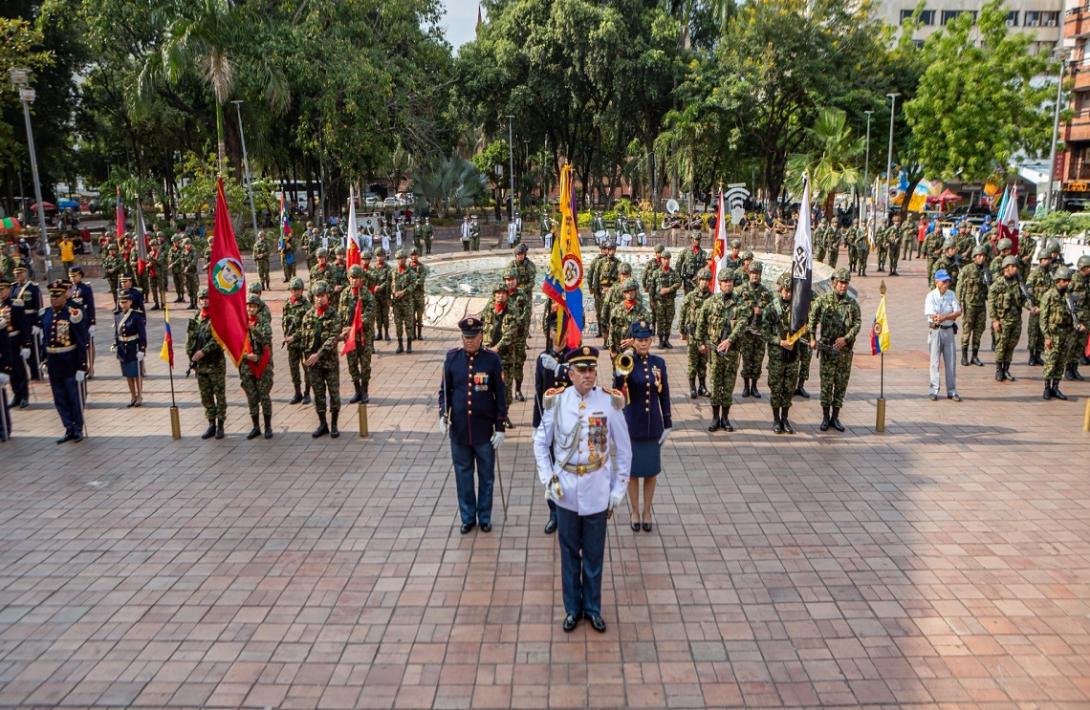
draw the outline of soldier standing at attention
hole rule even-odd
[[[495,451],[503,444],[505,423],[508,418],[506,404],[507,399],[500,358],[495,352],[482,348],[484,323],[477,317],[467,317],[458,322],[463,346],[448,351],[445,358],[438,395],[440,432],[450,437],[451,453],[456,482],[462,534],[468,534],[479,522],[482,532],[492,532],[491,521],[495,467]],[[478,481],[475,492],[474,472]]]
[[[302,319],[311,306],[310,300],[304,295],[304,283],[300,277],[293,277],[289,284],[290,294],[283,307],[282,316],[282,327],[284,334],[284,344],[288,351],[289,370],[294,389],[294,396],[288,404],[310,404],[310,392],[309,369],[300,367],[304,356],[304,345],[302,335]]]
[[[314,403],[320,425],[312,433],[312,439],[328,434],[333,438],[339,437],[338,420],[340,407],[339,378],[339,364],[337,348],[341,332],[340,318],[330,304],[330,288],[326,282],[318,281],[311,286],[315,306],[304,315],[302,326],[305,359],[303,363],[309,370],[310,382],[314,392]],[[329,424],[326,418],[327,394],[330,417]]]
[[[656,306],[654,316],[654,322],[658,335],[660,348],[669,349],[673,347],[669,340],[676,311],[676,296],[682,282],[680,274],[670,267],[670,253],[664,250],[661,259],[662,265],[654,280]]]
[[[987,248],[980,244],[972,249],[972,262],[965,266],[960,273],[955,295],[963,310],[963,324],[964,332],[961,338],[961,366],[975,365],[984,366],[978,356],[981,338],[987,323],[987,304],[988,290],[992,280],[992,274],[984,265]]]
[[[638,287],[634,279],[630,279],[622,286],[624,300],[610,311],[609,336],[609,346],[613,357],[631,346],[627,333],[632,323],[641,320],[651,321],[649,313],[637,299]]]
[[[508,291],[505,284],[499,283],[493,290],[492,302],[483,314],[482,325],[484,336],[484,341],[489,349],[495,352],[500,358],[505,391],[505,408],[509,408],[513,398],[513,389],[510,385],[514,377],[515,351],[519,334],[520,322],[520,312],[517,306],[511,306],[508,301]],[[508,417],[504,425],[508,428],[513,428]]]
[[[813,246],[814,250],[814,260],[821,262],[826,262],[826,238],[829,227],[827,218],[822,217],[817,228],[814,232]]]
[[[905,236],[905,230],[902,224],[902,214],[899,212],[893,216],[892,224],[886,229],[885,236],[889,266],[889,275],[892,276],[898,275],[897,270],[902,249],[902,242]]]
[[[852,364],[852,350],[861,325],[861,316],[858,302],[847,294],[851,276],[847,269],[839,268],[833,274],[833,291],[823,294],[813,301],[809,318],[809,331],[811,335],[810,348],[819,349],[822,417],[821,431],[827,431],[830,426],[840,432],[846,430],[839,420],[839,414],[850,377]]]
[[[120,364],[122,374],[125,378],[131,397],[128,407],[142,407],[142,381],[140,368],[145,356],[147,341],[144,315],[132,308],[131,296],[128,290],[122,289],[119,295],[121,311],[115,326],[114,348]]]
[[[371,336],[374,324],[375,301],[364,281],[364,271],[360,265],[353,265],[349,270],[349,287],[343,294],[339,304],[339,315],[342,329],[340,338],[347,341],[354,318],[357,302],[362,300],[361,313],[362,328],[356,335],[355,348],[346,354],[349,372],[354,388],[354,395],[348,403],[369,402],[369,383],[371,375],[371,366],[374,349]]]
[[[258,231],[254,242],[253,251],[253,256],[258,270],[259,280],[265,289],[270,289],[270,249],[265,231]]]
[[[599,323],[607,323],[605,302],[608,291],[617,280],[618,274],[619,260],[615,257],[616,245],[612,240],[607,240],[604,244],[603,255],[600,259],[596,259],[597,266],[594,277],[594,287],[596,316]]]
[[[56,441],[59,445],[68,441],[81,441],[84,427],[84,415],[80,389],[86,377],[86,346],[84,329],[80,324],[83,318],[82,310],[77,306],[67,306],[68,285],[60,280],[55,280],[48,285],[51,306],[43,309],[40,322],[43,335],[47,368],[54,404],[65,427],[65,435]]]
[[[830,227],[826,234],[825,243],[827,251],[828,265],[832,268],[836,268],[838,263],[840,246],[842,238],[842,233],[840,228],[834,225]]]
[[[601,613],[601,589],[607,521],[615,507],[624,502],[632,461],[632,454],[626,420],[622,411],[624,396],[614,390],[596,387],[598,350],[584,345],[568,357],[572,387],[546,392],[542,421],[534,436],[534,448],[539,480],[545,487],[546,497],[557,504],[559,541],[565,616],[561,627],[566,633],[574,630],[580,618],[586,618],[597,632],[605,632],[606,625]]]
[[[289,229],[285,231],[279,245],[279,249],[281,256],[281,260],[285,283],[289,283],[296,276],[296,259],[294,238]]]
[[[226,412],[226,362],[223,350],[212,334],[207,287],[202,287],[197,295],[199,311],[190,318],[187,329],[186,350],[191,369],[195,371],[201,400],[209,425],[201,438],[208,439],[214,437],[221,440],[224,436],[224,423]]]
[[[397,264],[391,275],[391,298],[395,327],[398,343],[396,354],[406,352],[411,353],[414,327],[413,300],[413,293],[415,288],[414,273],[406,263],[407,253],[401,248],[396,253]]]
[[[866,277],[866,271],[870,250],[870,243],[868,233],[868,228],[864,226],[863,228],[858,229],[855,237],[856,255],[858,268],[856,273],[860,276]]]
[[[1068,292],[1072,277],[1072,270],[1064,265],[1060,265],[1053,275],[1053,285],[1044,295],[1040,303],[1040,325],[1044,341],[1044,389],[1042,398],[1046,400],[1053,398],[1064,400],[1069,399],[1059,388],[1059,383],[1067,366],[1074,343],[1076,331],[1081,333],[1086,331],[1086,326],[1076,319],[1076,307]]]
[[[193,247],[192,241],[188,238],[183,241],[182,259],[183,263],[186,287],[187,292],[189,299],[189,309],[197,309],[198,279],[198,256]]]
[[[1027,306],[1019,277],[1019,258],[1009,254],[1002,262],[1002,277],[995,280],[989,291],[988,300],[991,312],[992,329],[995,334],[996,367],[995,380],[1001,382],[1006,380],[1015,381],[1009,370],[1013,353],[1021,334],[1021,312]]]
[[[470,249],[473,251],[480,251],[480,233],[481,229],[476,215],[471,215],[471,220],[469,228],[469,233]]]
[[[644,292],[648,294],[649,300],[648,307],[653,312],[655,307],[654,286],[654,281],[661,268],[661,256],[665,249],[664,244],[660,243],[655,245],[651,257],[645,265],[639,282]]]
[[[241,386],[247,398],[252,424],[252,428],[246,438],[250,440],[262,435],[258,414],[263,414],[264,428],[264,439],[272,438],[271,419],[272,414],[270,393],[273,384],[272,333],[269,321],[259,316],[259,310],[264,304],[258,295],[250,294],[247,299],[247,309],[249,336],[251,347],[250,352],[244,354],[239,370]]]
[[[527,341],[531,319],[532,306],[529,294],[518,286],[517,270],[513,267],[509,267],[503,274],[503,281],[507,294],[507,306],[514,319],[517,312],[517,332],[513,340],[514,350],[511,371],[513,379],[506,382],[508,393],[513,393],[514,400],[521,402],[526,400],[521,390],[526,353]]]
[[[385,259],[385,251],[381,247],[375,251],[376,264],[370,271],[371,290],[376,302],[376,315],[375,322],[376,340],[381,339],[390,342],[390,323],[391,293],[393,286],[393,274]]]
[[[1043,250],[1040,255],[1038,265],[1032,269],[1024,284],[1033,299],[1030,305],[1030,314],[1027,324],[1027,345],[1029,352],[1028,365],[1043,365],[1042,355],[1044,348],[1044,339],[1040,325],[1040,311],[1039,306],[1045,294],[1053,287],[1052,265],[1052,254]]]
[[[415,246],[410,252],[409,269],[413,272],[414,284],[412,295],[413,309],[413,318],[415,326],[415,337],[418,341],[423,339],[423,319],[426,307],[425,283],[428,271],[426,266],[420,260],[419,251]]]
[[[765,350],[765,342],[761,327],[763,310],[772,303],[772,294],[761,282],[763,267],[761,263],[755,261],[749,265],[748,280],[736,295],[744,306],[747,316],[747,325],[741,336],[740,346],[742,363],[741,372],[744,383],[743,397],[762,398],[757,386],[761,374]]]
[[[732,394],[737,377],[739,358],[739,343],[748,320],[744,305],[734,294],[734,275],[732,269],[726,268],[717,273],[720,292],[709,297],[701,308],[695,332],[695,338],[701,351],[709,357],[710,366],[712,422],[707,431],[714,432],[721,430],[735,431],[729,420],[729,410],[732,405]]]
[[[1088,334],[1090,334],[1090,254],[1084,254],[1077,259],[1076,269],[1070,289],[1074,303],[1077,309],[1079,323],[1085,325],[1083,330],[1076,332],[1075,344],[1068,362],[1067,375],[1066,379],[1080,381],[1085,379],[1078,371],[1079,364],[1088,364],[1087,353]]]
[[[630,263],[626,261],[621,261],[618,267],[618,278],[616,282],[603,297],[604,303],[604,310],[603,314],[605,323],[609,324],[612,314],[612,309],[616,307],[623,299],[623,286],[632,276],[632,268]],[[642,298],[637,290],[637,300],[642,302]]]
[[[770,392],[770,402],[774,420],[773,429],[774,433],[795,433],[788,418],[795,386],[799,378],[799,360],[796,343],[788,340],[791,335],[791,313],[792,281],[790,271],[785,271],[777,280],[778,296],[763,312],[762,319],[763,331],[768,350],[768,384]]]
[[[117,245],[111,242],[107,248],[107,253],[102,259],[102,265],[106,279],[108,283],[114,304],[114,314],[119,313],[118,292],[120,285],[120,277],[124,269],[124,263],[118,255]],[[176,302],[185,300],[180,297]],[[178,294],[181,296],[181,289]]]
[[[706,388],[706,373],[708,358],[707,352],[701,352],[700,343],[694,335],[702,306],[711,295],[709,288],[711,276],[709,269],[705,268],[698,273],[696,287],[685,296],[682,303],[679,325],[682,341],[687,343],[687,372],[691,399],[710,394]]]
[[[708,253],[700,247],[701,237],[700,232],[694,232],[691,236],[692,243],[689,249],[679,252],[674,267],[681,279],[684,294],[688,294],[695,288],[697,274],[708,264]]]

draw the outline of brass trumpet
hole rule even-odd
[[[614,361],[614,367],[617,374],[627,377],[633,371],[635,363],[634,358],[634,352],[631,350],[625,350],[618,354]]]

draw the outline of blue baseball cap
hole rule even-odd
[[[935,281],[950,281],[951,279],[950,274],[944,269],[940,269],[936,271],[934,277]]]

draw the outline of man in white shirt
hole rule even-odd
[[[572,631],[581,617],[586,617],[597,632],[605,632],[606,626],[601,614],[601,585],[608,516],[625,498],[631,467],[631,444],[623,411],[624,398],[619,392],[596,386],[598,349],[590,346],[583,346],[567,357],[572,387],[553,388],[543,396],[543,415],[534,435],[534,448],[539,478],[546,490],[546,498],[556,503],[559,541],[561,554],[563,598],[566,614],[562,627],[565,632]]]
[[[929,396],[932,401],[938,400],[939,384],[939,361],[941,356],[945,371],[945,384],[948,398],[960,403],[961,399],[956,390],[956,361],[955,356],[957,327],[956,320],[962,313],[961,306],[950,287],[951,277],[947,270],[939,268],[935,274],[936,288],[929,292],[925,300],[924,313],[928,320],[929,330],[928,338],[930,357],[930,381]]]

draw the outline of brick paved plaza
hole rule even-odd
[[[204,421],[179,341],[176,381],[184,438],[170,439],[168,372],[155,355],[161,342],[161,314],[152,311],[145,408],[126,410],[127,390],[104,344],[90,388],[89,441],[56,446],[62,431],[45,384],[34,385],[31,409],[16,412],[16,438],[0,447],[0,706],[276,707],[660,707],[903,704],[1090,707],[1090,437],[1080,427],[1090,383],[1062,383],[1073,402],[1041,402],[1041,375],[1018,350],[1014,384],[995,384],[991,366],[960,368],[962,403],[928,401],[921,261],[910,261],[889,284],[893,353],[886,358],[887,433],[873,431],[880,373],[865,336],[860,336],[844,419],[848,433],[819,433],[817,400],[795,403],[796,437],[773,435],[767,397],[732,408],[734,434],[704,432],[710,406],[683,393],[683,349],[669,351],[676,428],[664,451],[653,533],[631,533],[624,513],[611,525],[603,595],[606,635],[583,625],[564,635],[556,538],[541,534],[547,511],[533,472],[529,402],[514,405],[516,425],[499,455],[508,514],[496,507],[494,532],[459,535],[448,447],[436,430],[435,393],[442,353],[457,342],[454,332],[430,332],[412,355],[394,356],[395,343],[380,345],[371,392],[369,439],[354,437],[355,406],[343,410],[341,439],[312,441],[313,409],[286,405],[291,394],[284,350],[275,354],[274,439],[248,442],[249,418],[232,374],[226,440],[201,442]],[[868,326],[877,304],[880,274],[854,281]],[[271,300],[277,337],[283,287],[277,276]],[[190,311],[176,311],[172,322],[181,342]],[[809,389],[818,392],[816,361]]]

